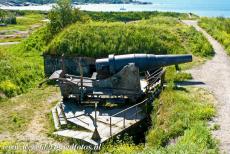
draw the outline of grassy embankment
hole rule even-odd
[[[171,17],[181,19],[188,19],[188,14],[184,13],[166,12],[160,12],[156,11],[150,12],[87,12],[87,11],[83,13],[85,13],[90,16],[91,19],[95,21],[107,21],[111,22],[120,21],[125,22],[136,21],[144,19],[149,19],[154,16],[155,17]],[[195,19],[200,18],[196,15],[194,14],[191,14],[191,18],[190,19]]]
[[[170,17],[155,17],[151,19],[133,23],[126,24],[119,22],[112,23],[102,22],[92,22],[88,24],[79,24],[79,23],[72,25],[63,31],[53,39],[49,45],[46,53],[49,54],[61,55],[62,53],[69,54],[75,54],[81,56],[102,57],[112,53],[116,54],[131,53],[139,53],[162,54],[180,54],[191,53],[197,56],[204,56],[202,57],[210,56],[210,52],[213,52],[210,46],[200,33],[197,33],[193,28],[185,26],[179,22],[174,18]]]
[[[47,53],[58,54],[64,52],[97,57],[104,56],[110,53],[129,53],[140,52],[164,54],[177,53],[191,53],[196,56],[198,60],[212,56],[212,48],[204,37],[193,29],[182,24],[174,17],[158,17],[147,20],[129,24],[119,23],[98,23],[92,22],[83,25],[78,23],[70,26],[52,39],[48,32],[47,28],[40,29],[21,44],[1,51],[2,56],[0,69],[1,75],[0,81],[2,94],[9,96],[13,96],[24,92],[30,87],[34,87],[43,77],[43,66],[41,54],[46,49]],[[201,152],[216,153],[216,145],[210,135],[210,131],[206,123],[215,113],[215,109],[211,103],[214,100],[211,95],[200,89],[189,88],[183,89],[173,89],[173,84],[165,90],[154,104],[154,111],[151,116],[152,116],[153,125],[146,137],[148,145],[144,151],[155,151],[168,152],[172,151],[179,152],[196,152]],[[25,107],[21,110],[18,110],[16,115],[9,116],[7,115],[3,116],[2,121],[5,121],[4,127],[1,128],[1,133],[5,134],[7,130],[11,131],[21,132],[25,130],[32,118],[34,109]],[[45,97],[51,93],[47,89],[37,93],[36,91],[17,97],[14,103],[13,99],[1,101],[3,113],[18,105],[19,102],[23,102],[29,106],[34,107],[44,99],[49,99]],[[136,152],[143,150],[143,146],[130,144],[128,141],[124,143],[105,147],[102,152],[108,151],[116,153],[119,152],[123,153]],[[174,81],[187,79],[192,76],[182,73],[178,73],[171,67],[168,80]],[[173,138],[177,139],[177,143],[166,146]],[[40,108],[38,104],[38,110],[46,109],[51,106],[44,106]],[[8,113],[13,114],[14,110]],[[122,42],[118,41],[123,38]],[[110,28],[114,28],[112,32]],[[144,41],[145,45],[141,45]],[[111,41],[105,41],[106,39]]]
[[[225,18],[219,17],[217,18],[201,18],[199,21],[199,25],[203,28],[211,35],[222,44],[225,48],[228,54],[230,55],[230,20],[229,18]]]
[[[152,126],[146,135],[146,146],[130,144],[130,142],[121,142],[117,144],[113,145],[108,145],[103,149],[102,153],[108,151],[112,153],[168,153],[182,153],[180,154],[189,153],[218,153],[218,147],[216,141],[212,137],[211,133],[211,129],[207,125],[207,121],[211,119],[215,114],[215,109],[212,103],[215,102],[214,97],[203,89],[199,88],[172,89],[169,87],[162,92],[158,100],[154,101],[153,106],[154,109],[151,115],[152,122]]]

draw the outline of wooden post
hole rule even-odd
[[[110,136],[112,136],[112,117],[110,115]]]
[[[63,114],[63,119],[64,119],[66,126],[67,124],[67,119],[65,114],[64,111],[62,104],[59,105],[61,112],[62,116]]]
[[[123,123],[123,127],[125,128],[125,123],[126,113],[124,111]]]
[[[64,52],[61,57],[61,67],[63,72],[63,76],[66,72],[65,70],[64,57]]]
[[[58,113],[57,107],[55,107],[55,116],[56,116],[59,128],[61,127],[61,125]]]
[[[83,101],[83,72],[81,63],[81,59],[80,57],[79,61],[78,65],[79,64],[80,78],[80,103],[84,102]]]
[[[97,128],[97,103],[95,103],[95,128]]]

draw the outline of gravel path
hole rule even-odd
[[[8,45],[19,44],[21,42],[2,42],[1,44],[0,42],[0,46]]]
[[[194,79],[195,80],[204,82],[209,90],[211,90],[214,94],[218,101],[217,108],[218,113],[215,119],[214,120],[216,123],[220,125],[220,129],[216,131],[213,132],[213,134],[220,142],[220,149],[222,153],[228,153],[230,154],[230,58],[226,53],[226,52],[222,46],[213,38],[206,32],[201,28],[198,26],[197,21],[188,20],[184,20],[183,22],[188,25],[193,26],[199,31],[203,33],[204,35],[209,41],[213,47],[215,52],[215,55],[212,60],[211,60],[200,66],[189,71],[192,75]]]

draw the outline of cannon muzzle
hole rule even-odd
[[[119,72],[122,68],[130,63],[134,63],[139,69],[141,72],[149,70],[157,69],[157,68],[166,66],[173,65],[190,62],[192,61],[192,55],[163,55],[143,54],[127,54],[125,55],[109,55],[109,57],[108,58],[98,59],[96,61],[96,68],[97,72],[104,71],[102,72],[107,72],[111,74],[113,74]]]

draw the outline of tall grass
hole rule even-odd
[[[104,22],[92,22],[88,24],[81,24],[77,23],[67,28],[62,32],[51,42],[47,51],[45,52],[48,54],[52,54],[61,55],[62,53],[69,54],[75,54],[81,56],[99,57],[106,56],[109,54],[140,53],[167,54],[193,53],[194,55],[206,57],[212,55],[212,48],[205,38],[199,33],[195,31],[195,29],[185,26],[179,22],[175,18],[167,17],[156,17],[149,20],[144,20],[139,22],[126,24],[119,22],[112,23]]]
[[[43,60],[39,53],[29,52],[23,52],[19,50],[13,46],[14,47],[1,47],[0,52],[0,84],[0,91],[1,95],[0,97],[4,97],[4,95],[8,97],[10,97],[26,92],[30,89],[37,85],[39,81],[43,78]]]
[[[218,154],[218,145],[217,141],[213,138],[210,130],[208,127],[207,122],[214,116],[216,112],[213,103],[215,100],[213,96],[209,93],[203,89],[197,88],[184,88],[176,89],[169,86],[161,94],[159,99],[153,102],[153,111],[151,114],[152,124],[152,128],[150,128],[146,136],[146,143],[145,148],[141,145],[134,146],[131,142],[127,142],[119,144],[105,146],[103,150],[109,151],[113,153],[134,153],[153,154],[157,153],[161,154],[176,153],[182,154],[187,153],[199,153]]]
[[[230,19],[228,18],[224,18],[220,17],[216,18],[209,18],[205,17],[207,18],[201,18],[199,22],[199,25],[203,28],[216,39],[224,46],[228,53],[229,55],[230,53]]]
[[[156,11],[146,12],[96,12],[86,11],[84,12],[90,16],[92,20],[97,21],[108,21],[113,22],[118,21],[127,22],[140,20],[145,19],[149,19],[152,17],[171,17],[183,19],[188,19],[189,17],[187,13],[183,13],[167,12],[160,12]],[[197,18],[199,17],[193,14],[192,13],[192,18]]]

